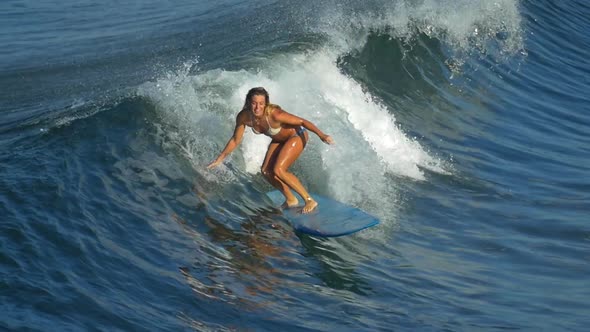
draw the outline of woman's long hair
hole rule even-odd
[[[246,110],[251,111],[252,98],[257,95],[261,95],[265,97],[265,101],[266,105],[265,107],[264,114],[268,116],[274,107],[275,108],[279,106],[271,104],[270,104],[268,91],[262,87],[256,87],[251,89],[250,89],[247,94],[245,100],[242,110]]]

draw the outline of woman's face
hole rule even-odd
[[[254,95],[251,100],[251,109],[255,116],[262,116],[263,113],[266,105],[265,95]]]

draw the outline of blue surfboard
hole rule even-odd
[[[308,234],[323,237],[336,237],[351,234],[378,224],[379,220],[375,217],[359,209],[320,195],[312,194],[312,196],[319,204],[315,210],[307,214],[302,214],[301,210],[303,206],[300,199],[300,206],[289,208],[283,210],[283,214],[297,231]],[[267,196],[272,200],[274,205],[279,206],[286,200],[280,191],[276,190],[267,193]]]

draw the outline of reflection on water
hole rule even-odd
[[[245,308],[252,309],[271,305],[277,295],[282,293],[276,290],[277,285],[294,287],[298,286],[296,281],[284,280],[284,274],[289,274],[279,268],[283,266],[295,265],[289,249],[297,245],[298,241],[286,224],[281,224],[261,214],[258,218],[251,218],[241,223],[239,229],[234,229],[211,217],[207,217],[202,220],[209,230],[205,234],[195,231],[189,223],[176,215],[175,219],[192,238],[198,246],[195,262],[189,267],[181,267],[180,271],[196,294],[203,297],[233,304],[245,304]]]
[[[263,202],[250,199],[254,194],[261,195],[247,187],[247,196],[239,192],[245,187],[233,187],[230,195],[226,189],[222,196],[207,193],[202,187],[195,186],[194,192],[199,202],[195,208],[206,212],[189,220],[176,215],[172,217],[195,243],[193,263],[179,268],[180,272],[196,296],[196,301],[210,303],[212,307],[222,306],[221,311],[238,310],[242,313],[263,314],[279,320],[287,313],[292,314],[295,306],[300,310],[316,306],[318,302],[337,303],[349,302],[359,297],[365,297],[373,292],[372,287],[357,270],[369,259],[368,254],[359,248],[363,239],[352,236],[335,239],[318,238],[295,232],[279,211]],[[216,329],[198,318],[183,312],[184,320],[198,330]],[[318,286],[327,286],[331,291],[318,292]],[[230,199],[235,208],[228,209]]]

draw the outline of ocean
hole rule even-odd
[[[204,1],[107,1],[3,0],[0,7],[0,330],[14,331],[585,331],[590,323],[590,61],[590,5],[585,1],[448,0]],[[247,131],[241,145],[217,169],[207,169],[230,137],[248,89],[265,86],[272,101],[289,112],[309,120],[335,139],[336,145],[326,145],[315,135],[291,169],[310,191],[361,209],[381,219],[380,225],[345,237],[322,238],[297,233],[264,194],[272,189],[259,171],[270,138]]]

